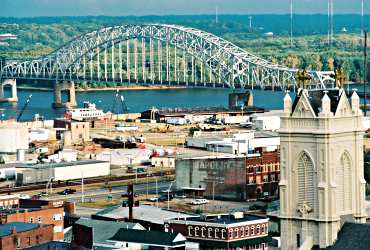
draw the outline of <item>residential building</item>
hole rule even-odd
[[[53,225],[38,224],[34,223],[16,222],[12,222],[4,224],[0,224],[0,250],[12,250],[21,249],[34,246],[48,242],[53,241]]]
[[[281,170],[280,183],[281,249],[310,249],[314,246],[318,248],[327,248],[335,243],[342,225],[347,222],[365,223],[366,218],[365,203],[365,187],[363,161],[363,138],[364,134],[363,119],[359,97],[355,91],[349,101],[343,88],[325,91],[308,91],[304,89],[299,91],[293,102],[288,94],[284,97],[284,112],[281,118],[281,127],[280,131],[281,145],[280,166]]]
[[[270,239],[268,235],[268,223],[270,219],[258,216],[246,215],[241,212],[237,212],[233,214],[213,215],[206,215],[183,219],[176,219],[167,220],[165,226],[167,231],[180,233],[190,242],[198,243],[200,249],[262,249],[260,250],[268,249],[268,243]]]

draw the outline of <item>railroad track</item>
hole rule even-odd
[[[84,184],[88,184],[107,183],[120,181],[131,180],[135,180],[136,178],[136,174],[129,174],[131,175],[119,176],[114,176],[96,177],[92,178],[84,179]],[[3,188],[0,189],[0,194],[18,193],[20,192],[40,190],[45,189],[46,182],[44,183],[32,184],[32,185]],[[60,182],[56,181],[52,184],[53,188],[72,187],[82,185],[73,180],[68,181],[64,181]],[[175,174],[175,170],[166,170],[162,172],[152,172],[150,177],[163,176],[170,176]],[[147,173],[138,173],[137,178],[140,179],[147,178]]]

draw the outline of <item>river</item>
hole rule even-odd
[[[187,89],[164,89],[142,90],[121,90],[119,94],[124,96],[128,108],[130,113],[141,112],[152,107],[161,108],[186,107],[205,107],[228,106],[228,94],[233,90],[227,89],[216,89],[191,88]],[[22,117],[22,120],[31,120],[37,113],[43,116],[47,119],[52,119],[63,115],[64,110],[55,110],[50,107],[53,101],[53,92],[49,91],[30,90],[18,89],[18,96],[19,100],[18,104],[4,103],[0,104],[0,107],[2,119],[6,119],[16,117],[24,105],[28,96],[32,93],[32,98]],[[84,101],[96,103],[97,107],[107,111],[111,111],[113,106],[115,95],[115,91],[88,91],[86,92],[77,92],[77,101],[79,108]],[[283,106],[283,100],[284,92],[276,91],[277,92],[270,91],[254,90],[254,105],[268,109],[281,109]],[[9,90],[5,90],[6,95],[9,95]]]

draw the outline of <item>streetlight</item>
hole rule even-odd
[[[167,192],[168,198],[167,196],[168,200],[167,204],[167,208],[169,211],[169,205],[170,207],[169,203],[170,199],[169,201],[169,193],[174,182],[175,181],[171,181],[170,184],[169,188],[168,188]]]

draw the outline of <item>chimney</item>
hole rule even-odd
[[[128,197],[129,213],[129,222],[133,222],[133,214],[134,198],[134,194],[133,183],[129,183],[127,189]]]

